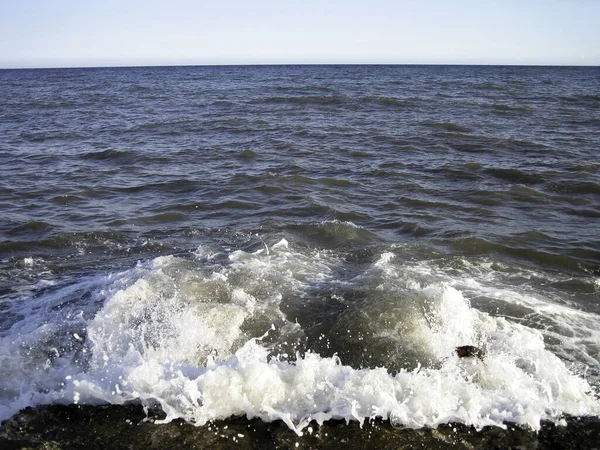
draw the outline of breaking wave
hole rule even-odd
[[[166,414],[165,422],[179,417],[196,424],[242,415],[267,421],[282,420],[299,435],[312,420],[321,423],[332,418],[359,421],[382,418],[397,426],[420,427],[455,421],[480,427],[511,422],[539,429],[541,419],[560,420],[563,414],[599,415],[600,403],[582,371],[598,365],[597,355],[589,355],[589,367],[570,366],[548,349],[543,331],[475,308],[469,299],[476,292],[489,294],[489,273],[477,282],[437,271],[427,263],[408,265],[397,260],[402,249],[371,253],[357,271],[345,275],[346,258],[339,252],[293,247],[285,240],[248,251],[202,246],[190,257],[162,256],[123,272],[80,279],[68,285],[38,284],[35,294],[12,303],[0,335],[0,358],[2,369],[0,418],[6,418],[25,406],[51,402],[120,404],[136,398],[148,405],[158,402]],[[457,357],[454,347],[463,345],[477,345],[486,352],[484,359]],[[598,317],[592,314],[575,324],[587,333],[598,328]],[[523,302],[544,317],[544,308]],[[337,223],[326,226],[345,229],[350,226]]]

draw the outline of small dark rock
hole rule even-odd
[[[475,346],[469,345],[462,346],[456,347],[455,351],[460,358],[471,357],[475,357],[483,360],[485,355],[485,351]]]

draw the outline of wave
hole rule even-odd
[[[288,189],[296,186],[309,185],[331,187],[351,187],[356,185],[356,182],[345,178],[309,176],[294,172],[306,173],[306,170],[300,167],[292,165],[285,168],[287,174],[275,173],[270,171],[258,174],[235,173],[230,180],[231,184],[244,187],[244,189],[252,188],[260,189],[266,186],[274,187],[273,184],[282,189]]]
[[[186,178],[181,178],[145,184],[118,186],[99,186],[98,189],[102,189],[106,192],[125,193],[152,192],[160,192],[184,194],[197,191],[199,186],[199,182],[200,181]],[[94,193],[98,193],[99,191],[95,189]]]
[[[412,97],[408,98],[403,98],[388,96],[348,96],[336,94],[320,95],[313,95],[271,96],[253,100],[250,103],[257,104],[278,104],[301,105],[311,105],[334,106],[349,105],[359,107],[369,106],[393,108],[412,108],[425,100],[421,98]]]
[[[598,163],[594,163],[590,162],[588,163],[575,165],[566,167],[565,170],[567,170],[573,172],[582,172],[595,173],[600,170],[600,164]]]
[[[570,208],[565,211],[567,214],[580,217],[589,218],[600,218],[600,210],[596,209],[584,208],[579,207],[577,208]]]
[[[10,229],[5,232],[8,236],[21,236],[26,235],[39,236],[40,233],[45,233],[50,231],[54,228],[52,225],[46,222],[42,221],[33,220],[14,227]]]
[[[61,232],[54,229],[52,234],[36,232],[29,235],[18,235],[18,239],[0,242],[0,252],[5,254],[14,255],[9,259],[1,262],[10,261],[15,262],[15,258],[31,257],[29,255],[43,255],[50,256],[59,267],[54,266],[54,269],[59,269],[61,261],[66,262],[88,255],[90,259],[82,270],[89,270],[90,266],[102,259],[107,259],[109,264],[116,262],[115,258],[120,254],[132,256],[144,251],[159,251],[163,249],[162,244],[156,240],[122,232],[112,231],[77,232]],[[16,273],[10,275],[16,278]]]
[[[67,109],[75,107],[80,106],[78,103],[71,101],[67,100],[63,101],[59,101],[49,102],[35,102],[27,104],[26,106],[34,109],[51,110],[58,110]]]
[[[138,156],[135,152],[127,150],[123,150],[107,149],[108,150],[96,151],[88,152],[81,155],[82,160],[103,161],[114,161],[119,163],[128,162],[132,162],[136,160]]]
[[[259,104],[280,104],[303,105],[316,105],[333,106],[345,104],[352,100],[348,97],[334,94],[332,95],[322,95],[324,96],[314,95],[288,96],[274,96],[266,97],[250,101],[250,103]]]
[[[491,105],[492,110],[496,113],[506,115],[531,115],[534,113],[534,109],[526,107],[516,106],[507,104],[497,103]]]
[[[311,244],[320,247],[339,247],[371,244],[380,241],[380,238],[374,233],[349,221],[331,220],[318,223],[296,224],[287,226],[286,230],[292,232],[304,241]]]
[[[589,181],[575,181],[569,182],[566,181],[562,182],[552,182],[547,184],[546,189],[551,192],[554,192],[564,194],[600,194],[600,183]]]
[[[491,175],[499,179],[514,182],[530,184],[534,184],[543,183],[545,180],[542,175],[538,174],[528,173],[518,169],[514,168],[487,168],[489,169],[484,169],[484,173]]]
[[[82,197],[75,195],[70,195],[67,194],[63,195],[57,195],[51,198],[50,199],[51,202],[57,204],[62,205],[66,205],[76,203],[80,203],[86,201]]]
[[[439,129],[444,131],[464,133],[468,133],[472,132],[472,129],[460,125],[453,122],[444,122],[424,121],[423,125],[430,127],[434,129]]]
[[[86,139],[90,137],[80,132],[72,131],[61,131],[53,129],[41,131],[36,131],[29,128],[18,133],[18,137],[23,140],[35,143],[42,143],[50,141],[78,141]]]
[[[540,236],[544,235],[533,232],[520,235],[505,236],[499,242],[489,239],[471,236],[457,239],[451,242],[451,247],[467,255],[476,255],[493,254],[504,255],[524,261],[530,261],[542,267],[556,268],[569,272],[578,272],[597,263],[600,257],[599,251],[576,247],[569,251],[556,247],[554,240],[545,239],[532,241],[531,236],[535,235]]]
[[[379,106],[398,108],[404,109],[405,108],[410,108],[418,105],[419,103],[424,102],[424,99],[415,97],[403,98],[384,96],[379,96],[375,97],[371,96],[372,97],[363,97],[358,100],[360,104],[373,104]]]
[[[448,141],[447,145],[456,150],[461,152],[474,153],[486,153],[493,154],[498,152],[497,145],[499,141],[497,138],[483,135],[454,131],[441,130],[436,133],[436,137],[440,137]]]
[[[165,213],[156,214],[149,216],[142,217],[136,218],[136,222],[138,221],[143,224],[166,223],[176,222],[180,221],[184,221],[188,219],[188,217],[186,214],[175,212],[163,212]]]
[[[256,157],[256,152],[250,149],[245,149],[238,154],[238,157],[242,159],[250,159]]]
[[[563,96],[558,96],[558,99],[562,102],[571,105],[584,106],[594,108],[599,108],[600,102],[600,95],[590,94],[579,94],[581,95]]]
[[[240,414],[266,421],[281,420],[300,435],[312,420],[318,423],[333,419],[364,422],[373,418],[388,420],[395,425],[414,428],[456,422],[480,427],[511,422],[539,429],[541,420],[559,420],[563,414],[600,415],[600,404],[588,382],[568,369],[566,364],[546,348],[542,332],[475,309],[459,289],[440,279],[431,280],[432,267],[394,263],[401,249],[363,255],[362,271],[347,273],[342,255],[308,248],[301,251],[283,240],[249,252],[238,250],[223,254],[221,249],[201,245],[191,259],[163,255],[124,272],[82,278],[73,283],[40,290],[39,294],[12,302],[10,322],[0,328],[0,354],[2,362],[0,417],[4,419],[25,406],[47,403],[121,404],[136,399],[148,406],[158,402],[169,421],[179,418],[198,425]],[[487,353],[483,361],[457,358],[454,347],[467,344],[482,346]],[[598,317],[587,315],[589,330],[596,328]],[[346,224],[327,224],[347,231],[354,226]]]
[[[510,193],[513,199],[523,202],[538,204],[548,204],[551,202],[551,198],[546,194],[529,186],[518,184],[513,184],[510,189]]]

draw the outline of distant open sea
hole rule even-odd
[[[0,419],[5,420],[24,407],[51,403],[120,404],[131,400],[160,405],[168,421],[178,418],[200,426],[233,416],[282,421],[299,436],[334,418],[362,422],[377,418],[399,427],[420,428],[455,422],[480,427],[512,423],[538,430],[542,421],[560,422],[566,416],[600,416],[600,67],[385,66],[230,66],[19,70],[0,70]],[[458,358],[456,346],[474,345],[486,352],[483,358]]]

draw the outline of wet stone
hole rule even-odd
[[[320,426],[314,422],[300,437],[279,421],[270,423],[238,417],[197,426],[178,420],[164,424],[154,423],[165,415],[158,409],[150,409],[147,416],[140,404],[132,403],[123,405],[88,406],[76,405],[51,405],[25,409],[2,423],[0,430],[0,446],[3,450],[18,449],[155,449],[175,448],[204,449],[336,449],[459,449],[589,449],[600,448],[600,418],[585,418],[566,417],[568,426],[558,426],[545,421],[540,431],[536,432],[508,423],[506,428],[486,427],[480,430],[460,424],[444,424],[435,429],[428,428],[416,429],[393,428],[388,422],[377,420],[366,423],[361,427],[357,422],[329,421]]]

